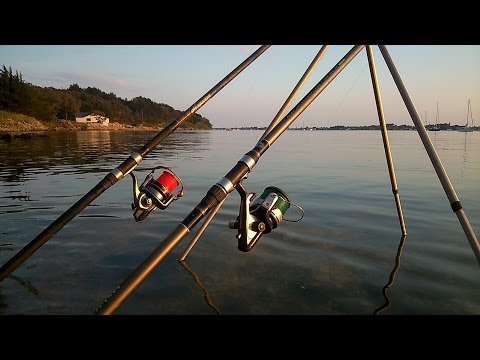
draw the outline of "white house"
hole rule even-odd
[[[100,124],[104,126],[108,126],[109,122],[109,118],[99,115],[95,115],[94,113],[90,112],[80,112],[75,114],[76,120],[76,122],[81,123],[96,123]]]

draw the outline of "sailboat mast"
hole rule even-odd
[[[470,103],[470,99],[468,100],[467,109],[467,119],[466,126],[470,125],[469,124],[469,117],[471,109],[470,106],[471,106]]]
[[[471,126],[473,128],[474,128],[473,115],[473,111],[471,107],[470,99],[469,98],[470,110]]]

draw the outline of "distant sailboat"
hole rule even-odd
[[[467,121],[465,125],[457,128],[457,131],[464,132],[472,132],[474,131],[473,126],[473,115],[471,110],[470,99],[468,100],[467,111]],[[469,118],[470,116],[472,125],[470,128],[469,123]]]
[[[430,128],[429,130],[432,131],[440,131],[440,128],[438,127],[439,111],[438,104],[438,100],[437,102],[437,108],[436,117],[436,121],[435,125]]]

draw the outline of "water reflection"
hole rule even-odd
[[[89,151],[102,152],[111,150],[111,140],[110,131],[89,131],[77,132],[77,142],[79,147],[84,149],[84,151]]]
[[[9,278],[16,281],[16,282],[20,284],[20,286],[24,288],[29,294],[33,295],[37,298],[41,297],[40,296],[39,291],[33,286],[29,280],[25,280],[17,276],[13,275],[9,275]]]
[[[383,295],[385,299],[385,303],[374,311],[374,315],[378,315],[381,312],[391,306],[391,302],[387,294],[387,290],[393,283],[395,279],[396,274],[400,266],[400,258],[406,238],[406,236],[402,236],[398,247],[397,252],[395,259],[395,263],[394,267],[391,272],[387,284],[383,287],[382,291],[382,295]]]
[[[388,195],[390,184],[385,175],[385,161],[379,133],[374,131],[304,132],[286,131],[272,151],[268,150],[249,178],[249,186],[261,190],[270,183],[285,189],[305,208],[307,216],[297,225],[284,227],[252,252],[238,254],[228,221],[238,214],[238,195],[231,194],[205,235],[216,239],[201,243],[202,256],[187,262],[200,276],[207,293],[174,259],[153,274],[146,292],[153,297],[133,294],[122,313],[179,314],[205,313],[213,315],[220,313],[205,303],[208,293],[223,314],[374,314],[480,314],[480,286],[477,265],[456,219],[444,205],[444,195],[416,131],[392,132],[392,143],[399,147],[399,181],[408,210],[409,242],[408,265],[404,254],[401,278],[397,282],[399,260],[395,261],[394,247],[383,239],[398,239],[398,218]],[[144,224],[136,224],[129,206],[132,199],[132,181],[127,178],[113,186],[61,231],[15,274],[31,281],[42,292],[38,300],[12,279],[0,285],[0,307],[8,305],[3,314],[67,314],[90,313],[126,277],[205,195],[206,191],[242,156],[256,134],[247,131],[225,132],[174,133],[143,161],[139,168],[141,179],[154,165],[172,166],[186,182],[186,196]],[[155,134],[111,131],[110,147],[100,146],[86,158],[84,153],[90,146],[79,146],[78,135],[53,133],[42,139],[13,139],[10,144],[0,141],[0,178],[8,178],[11,182],[0,181],[0,265],[5,262],[86,192],[104,175],[150,139]],[[474,227],[478,229],[480,216],[480,133],[436,132],[438,151],[455,184]],[[17,182],[8,176],[15,166],[23,168]],[[379,275],[378,268],[387,253],[387,266]],[[254,269],[255,278],[242,276]],[[87,141],[103,143],[102,136]],[[59,267],[66,270],[63,276],[58,271]],[[464,177],[459,179],[463,165]]]
[[[467,162],[467,136],[468,132],[465,132],[464,135],[464,144],[463,159],[461,169],[461,177],[463,180],[464,176],[464,170],[466,166]]]
[[[157,133],[148,132],[76,131],[74,131],[51,132],[47,136],[28,138],[14,138],[10,141],[0,141],[0,181],[13,183],[24,182],[35,178],[34,174],[45,173],[56,175],[63,173],[73,173],[77,174],[107,172],[134,152],[138,150]],[[180,153],[191,158],[201,157],[200,152],[210,149],[210,133],[206,131],[194,131],[190,132],[174,133],[153,150],[150,156],[161,155],[162,158],[176,158]]]
[[[38,290],[33,286],[31,282],[15,275],[9,275],[8,278],[15,281],[24,289],[30,294],[34,296],[35,298],[40,299],[40,295]],[[0,292],[0,314],[6,313],[3,311],[6,310],[8,306],[8,304],[6,300],[6,296],[4,295]],[[13,245],[11,244],[1,244],[4,245]]]
[[[204,294],[204,298],[207,303],[218,315],[222,315],[221,312],[218,308],[214,303],[208,291],[201,281],[198,275],[192,270],[190,268],[186,262],[185,260],[181,261],[178,261],[193,278],[198,287],[202,290]]]

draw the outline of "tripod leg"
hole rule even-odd
[[[479,264],[480,264],[480,245],[465,213],[453,186],[429,137],[426,130],[423,126],[413,103],[388,52],[385,45],[379,45],[380,50],[395,82],[402,98],[415,126],[424,146],[450,203],[452,209],[455,213],[461,225]]]
[[[366,48],[370,71],[375,98],[382,136],[383,142],[387,163],[393,195],[395,199],[396,207],[401,229],[403,237],[407,235],[407,232],[402,210],[398,189],[393,162],[393,159],[391,153],[387,129],[385,121],[381,98],[379,86],[377,78],[372,48],[370,44]]]

